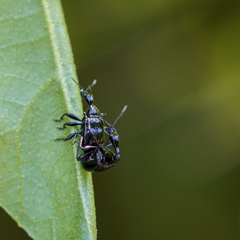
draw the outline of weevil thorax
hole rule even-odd
[[[100,114],[100,113],[96,106],[92,105],[89,105],[89,107],[86,112],[86,115],[90,117],[95,117],[99,118]]]
[[[96,106],[93,105],[93,100],[94,102],[93,95],[92,93],[88,93],[87,91],[81,91],[81,95],[84,97],[87,102],[89,106],[86,112],[86,115],[90,117],[99,117],[100,113]]]

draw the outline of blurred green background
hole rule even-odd
[[[95,79],[99,81],[93,89],[96,104],[102,112],[107,112],[106,119],[112,124],[124,106],[128,103],[128,109],[116,125],[121,141],[120,147],[122,160],[111,170],[93,175],[97,216],[98,240],[158,239],[165,240],[240,240],[240,82],[240,2],[235,0],[222,1],[212,0],[190,1],[159,0],[139,1],[132,0],[100,1],[62,0],[63,7],[72,45],[80,84],[85,87]],[[1,236],[7,235],[9,239],[17,239],[12,234],[18,234],[18,239],[29,239],[22,230],[15,230],[15,225],[1,209]]]

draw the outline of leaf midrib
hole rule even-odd
[[[50,41],[52,46],[54,58],[55,65],[57,70],[57,75],[58,75],[61,86],[64,96],[66,104],[68,111],[72,111],[72,105],[68,96],[68,93],[66,87],[65,89],[66,84],[63,72],[62,73],[62,68],[61,66],[63,62],[60,61],[61,58],[58,49],[59,49],[57,44],[56,37],[54,33],[53,25],[54,25],[52,21],[51,22],[51,17],[47,0],[42,0],[42,4],[44,13],[46,18],[46,21],[50,38]],[[74,154],[74,158],[76,169],[78,186],[79,194],[81,198],[83,206],[84,214],[86,221],[86,223],[90,239],[94,239],[93,233],[91,229],[91,224],[88,218],[87,207],[86,205],[87,201],[84,195],[84,192],[82,188],[80,180],[81,178],[80,169],[79,165],[75,160],[75,152]],[[61,210],[65,209],[63,207]]]

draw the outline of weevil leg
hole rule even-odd
[[[83,147],[80,148],[84,151],[85,151],[89,149],[99,148],[97,147],[99,146],[95,146],[87,145]]]
[[[107,147],[112,146],[111,140],[109,138],[108,140],[104,147]]]
[[[53,140],[57,141],[61,141],[66,139],[64,138],[57,138]]]
[[[77,149],[76,156],[77,161],[78,159],[79,150],[80,146],[80,142],[76,141],[75,140],[72,144],[73,146],[76,142],[78,144]]]
[[[79,147],[84,151],[85,151],[92,148],[92,149],[97,148],[99,147],[97,146],[92,146],[90,145],[82,146],[83,137],[81,136]]]
[[[58,122],[62,120],[64,116],[68,116],[69,118],[79,121],[83,122],[82,121],[82,120],[78,118],[78,117],[71,113],[64,113],[61,117],[60,119],[53,119],[53,121]]]
[[[67,141],[74,137],[74,138],[79,137],[81,137],[80,133],[75,133],[71,134],[64,140]]]
[[[112,146],[112,143],[108,143],[110,144],[103,146],[105,147],[103,148],[108,147]]]
[[[88,153],[84,153],[77,158],[77,161],[81,161],[83,158],[92,153],[93,152],[86,152]]]
[[[71,122],[66,122],[68,123],[64,123],[63,126],[64,127],[57,127],[57,129],[61,130],[65,129],[66,124],[68,126],[74,126],[81,125],[81,123]]]
[[[77,144],[75,143],[81,144],[79,142],[75,140],[76,141],[73,141],[72,145]]]
[[[59,141],[62,140],[67,141],[74,137],[74,138],[82,136],[79,134],[81,133],[74,133],[70,134],[67,138],[59,138],[55,139],[55,141]]]

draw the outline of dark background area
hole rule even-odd
[[[106,119],[112,124],[126,103],[129,107],[116,125],[121,141],[120,146],[122,160],[112,169],[106,172],[93,174],[96,206],[98,235],[99,240],[157,239],[166,240],[236,240],[240,238],[239,218],[240,208],[240,60],[240,1],[218,1],[214,0],[188,1],[151,0],[147,1],[124,0],[110,1],[73,1],[62,0],[63,7],[71,41],[80,84],[85,87],[97,78],[97,84],[93,89],[96,104],[101,111],[107,113]],[[8,239],[15,239],[11,234],[16,232],[15,223],[1,211],[1,232],[8,235]],[[18,239],[28,239],[24,232],[19,229]]]

